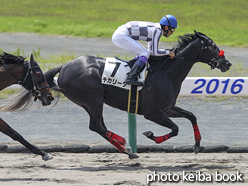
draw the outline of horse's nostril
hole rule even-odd
[[[229,66],[229,67],[233,65],[229,62],[227,62],[227,66]]]
[[[55,100],[54,99],[54,97],[50,96],[48,96],[48,99],[51,101]]]

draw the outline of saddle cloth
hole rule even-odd
[[[115,58],[107,57],[105,63],[104,71],[102,77],[102,84],[106,84],[129,90],[131,90],[131,85],[127,85],[125,82],[127,75],[127,73],[129,73],[131,69],[130,68],[127,64],[126,62],[120,60]],[[147,69],[146,65],[144,69],[140,74],[140,76],[139,81],[143,82],[145,81],[146,73],[146,67]],[[144,87],[140,86],[136,88],[138,91],[142,89]]]

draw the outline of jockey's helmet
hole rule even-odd
[[[163,17],[162,18],[159,23],[162,25],[171,27],[175,28],[179,28],[177,25],[177,20],[174,16],[169,14],[170,15],[166,15]]]

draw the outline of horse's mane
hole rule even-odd
[[[175,52],[186,45],[193,41],[197,38],[196,34],[190,34],[189,33],[182,35],[181,37],[181,34],[178,38],[178,43],[175,45],[174,46],[172,49],[175,49],[176,47],[176,51]],[[159,60],[166,60],[164,59],[168,58],[167,54],[166,56],[150,56],[150,61]]]
[[[185,46],[196,39],[197,39],[197,38],[196,34],[191,34],[187,33],[189,34],[184,34],[182,37],[181,34],[178,38],[178,42],[172,49],[176,54],[177,52],[181,48]],[[147,69],[151,71],[157,70],[161,65],[162,65],[164,61],[168,59],[169,57],[168,55],[162,56],[153,56],[151,55],[148,60],[148,62],[151,66]]]
[[[1,55],[0,53],[0,62],[4,62],[6,64],[16,64],[23,63],[25,59],[25,58],[21,56],[17,56],[4,52],[3,51]]]
[[[182,48],[183,47],[197,38],[196,34],[184,34],[182,37],[181,34],[178,38],[178,44],[175,46],[178,48]]]

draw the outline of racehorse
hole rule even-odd
[[[171,133],[161,136],[154,136],[153,131],[144,132],[144,135],[157,143],[161,143],[178,134],[179,128],[169,117],[181,117],[189,119],[193,125],[195,140],[194,150],[197,154],[200,149],[200,143],[201,137],[196,118],[194,114],[179,107],[175,106],[176,100],[180,91],[181,85],[194,64],[197,62],[202,62],[210,65],[212,69],[217,68],[224,72],[228,71],[231,65],[224,55],[224,51],[219,48],[212,39],[202,33],[195,31],[194,34],[187,34],[178,37],[178,43],[174,48],[176,55],[176,59],[171,59],[166,56],[160,57],[150,57],[148,62],[150,66],[147,75],[144,86],[139,93],[138,114],[143,116],[147,119],[167,128],[171,129]],[[71,101],[85,109],[90,117],[90,121],[89,126],[90,130],[95,131],[116,147],[119,152],[128,154],[130,159],[138,157],[131,151],[129,146],[124,138],[108,130],[103,119],[103,103],[113,107],[127,112],[128,98],[128,91],[117,87],[102,84],[101,79],[103,72],[106,59],[92,56],[81,56],[59,67],[52,69],[45,73],[45,77],[51,89],[57,91],[61,92]],[[54,81],[54,76],[58,73],[57,85]]]
[[[30,60],[26,61],[24,57],[20,56],[16,56],[3,52],[0,56],[0,91],[9,86],[13,84],[18,84],[23,86],[27,91],[19,99],[12,102],[6,105],[0,107],[0,111],[15,111],[19,110],[20,111],[25,109],[33,96],[35,100],[39,99],[42,103],[43,106],[50,105],[54,99],[52,95],[51,90],[48,85],[46,81],[43,73],[38,64],[34,59],[32,54]],[[0,131],[8,136],[24,145],[28,149],[35,154],[41,155],[43,160],[49,160],[53,158],[51,155],[39,149],[31,144],[27,141],[16,131],[12,128],[0,117]]]

